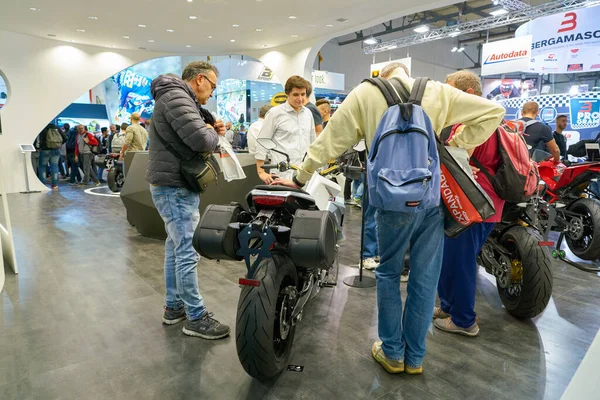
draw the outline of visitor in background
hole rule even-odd
[[[76,152],[78,139],[78,127],[74,127],[69,130],[66,144],[67,156],[67,162],[70,169],[70,174],[69,185],[73,186],[82,183],[82,176],[79,167],[79,163],[76,156]]]
[[[534,101],[524,103],[522,110],[522,116],[521,120],[525,122],[526,126],[524,135],[526,143],[531,147],[530,154],[533,155],[536,149],[546,152],[551,153],[555,162],[560,162],[560,151],[552,132],[551,128],[537,120],[536,119],[539,114],[539,105]]]
[[[38,170],[38,176],[42,183],[46,184],[46,167],[50,162],[51,183],[52,190],[58,190],[58,180],[59,170],[58,165],[60,157],[60,149],[67,140],[67,136],[54,124],[48,124],[44,130],[39,134],[39,139],[40,152]]]
[[[107,127],[103,127],[101,130],[101,136],[99,144],[99,149],[98,156],[105,156],[108,154],[109,144],[109,132]],[[104,171],[104,165],[98,165],[98,178],[101,183],[107,182],[103,179]]]
[[[100,183],[92,167],[93,159],[92,147],[98,145],[98,142],[93,134],[89,133],[84,125],[78,125],[77,130],[78,134],[77,139],[77,144],[75,154],[75,161],[77,162],[81,160],[82,167],[84,174],[81,185],[86,187],[89,183],[90,177],[93,181],[95,186],[99,186]]]
[[[266,114],[274,106],[268,105],[264,105],[260,108],[259,113],[259,117],[257,121],[250,125],[247,136],[248,148],[250,154],[256,154],[256,140],[262,128]]]
[[[325,99],[321,99],[316,102],[316,105],[319,111],[322,118],[322,125],[323,129],[325,129],[330,119],[331,115],[331,106],[329,100]]]
[[[234,138],[235,134],[232,128],[232,123],[228,121],[226,124],[226,130],[225,137],[229,143],[233,145]]]
[[[111,151],[110,149],[111,154],[120,154],[123,147],[126,141],[126,131],[129,125],[127,123],[123,123],[117,127],[117,131],[113,137],[111,144]]]
[[[31,152],[31,159],[32,167],[34,171],[36,176],[38,176],[39,162],[40,155],[40,151],[39,134],[35,139],[33,143],[34,149],[35,147],[35,152]],[[44,182],[45,184],[46,180],[44,177],[43,184]]]
[[[315,131],[317,137],[322,132],[323,128],[323,120],[319,109],[309,100],[313,90],[312,86],[309,81],[306,94],[305,102],[304,106],[312,113],[314,123]]]
[[[124,156],[127,151],[144,151],[148,142],[148,133],[145,128],[140,125],[141,116],[138,112],[131,113],[131,119],[132,125],[126,128],[126,135],[125,142],[120,152],[120,160],[123,160]]]
[[[568,120],[568,116],[563,114],[556,117],[556,128],[553,134],[554,139],[559,149],[561,158],[566,161],[567,157],[567,140],[563,132],[567,128]]]

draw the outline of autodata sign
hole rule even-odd
[[[532,36],[530,71],[541,73],[572,73],[596,71],[600,71],[600,6],[595,6],[539,18],[522,25],[516,32],[517,37],[528,35]]]
[[[521,72],[528,71],[529,67],[531,42],[531,35],[522,37],[489,43],[483,44],[482,55],[482,75],[484,76],[515,72]]]

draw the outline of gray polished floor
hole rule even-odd
[[[276,380],[260,383],[247,376],[238,362],[233,339],[211,342],[182,335],[180,326],[165,326],[160,323],[164,292],[162,271],[163,243],[141,237],[128,225],[120,199],[83,194],[81,190],[61,186],[60,193],[9,195],[20,273],[17,277],[7,269],[7,282],[0,296],[0,399],[299,399],[559,399],[600,327],[600,278],[557,262],[553,265],[554,295],[545,313],[533,321],[520,321],[507,314],[501,305],[493,279],[482,271],[478,281],[477,305],[481,334],[478,338],[462,338],[431,329],[428,339],[428,351],[422,376],[390,376],[370,357],[370,346],[377,336],[375,289],[352,289],[341,283],[335,289],[324,289],[310,304],[298,329],[290,363],[304,366],[304,373],[285,372]],[[198,272],[201,291],[210,310],[223,322],[234,325],[239,289],[237,281],[244,273],[243,263],[218,263],[202,260]],[[359,211],[351,210],[346,229],[349,239],[342,248],[340,279],[358,272],[347,265],[357,263]]]

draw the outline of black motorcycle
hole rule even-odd
[[[337,279],[337,269],[334,277],[328,276],[333,267],[338,265],[338,242],[343,238],[342,227],[345,210],[343,197],[327,191],[327,183],[340,173],[340,165],[333,165],[307,183],[306,191],[280,186],[257,186],[247,196],[247,208],[235,202],[228,206],[208,205],[193,238],[194,247],[204,257],[215,260],[244,260],[247,268],[247,274],[238,280],[242,288],[238,305],[236,324],[236,343],[239,360],[248,374],[260,380],[275,376],[286,367],[294,338],[296,324],[302,319],[304,307],[323,287],[335,286]],[[264,170],[276,169],[282,172],[294,167],[290,165],[289,160],[280,164],[263,166]],[[323,181],[323,176],[330,179]]]

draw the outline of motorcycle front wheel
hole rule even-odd
[[[551,257],[547,249],[538,244],[542,239],[538,232],[533,229],[520,226],[514,226],[505,232],[499,240],[500,244],[510,252],[511,268],[508,287],[504,288],[497,284],[498,293],[504,306],[509,313],[518,318],[532,318],[542,313],[548,303],[552,293],[553,280],[551,270]]]
[[[246,372],[251,376],[259,380],[264,380],[279,374],[285,367],[291,351],[295,330],[291,317],[294,303],[295,289],[297,285],[297,274],[295,266],[285,254],[278,252],[272,252],[272,258],[264,259],[257,269],[254,278],[260,282],[259,287],[243,286],[238,305],[236,323],[236,346],[239,359]]]
[[[573,219],[570,223],[572,227],[571,231],[566,234],[566,241],[573,254],[582,259],[591,261],[600,259],[600,201],[592,198],[582,198],[569,205],[567,209],[569,211],[578,214],[581,220],[574,224]]]
[[[107,175],[107,180],[108,186],[112,192],[120,192],[123,185],[124,178],[123,177],[123,173],[115,168],[114,168],[109,171]]]

